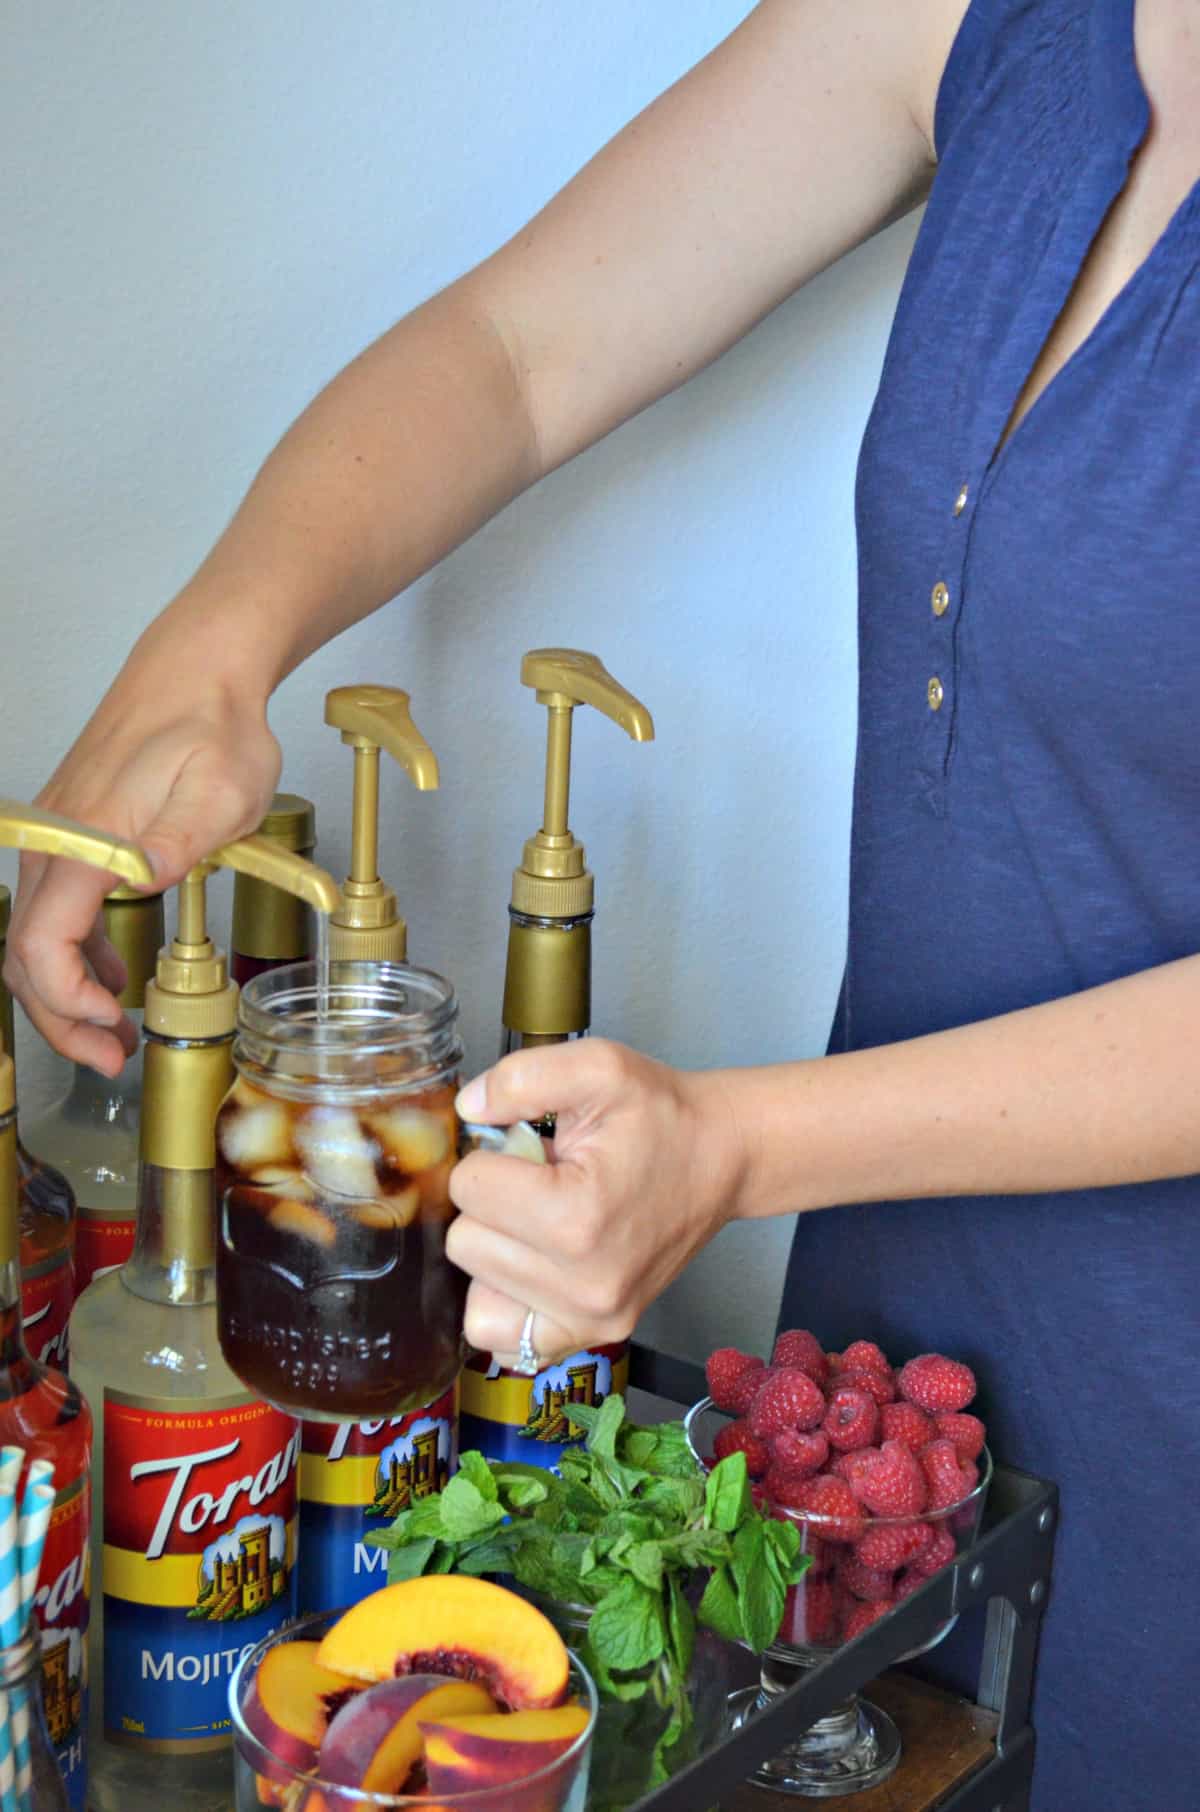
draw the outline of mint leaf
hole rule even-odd
[[[746,1455],[739,1450],[722,1459],[707,1476],[705,1501],[706,1519],[712,1526],[729,1534],[739,1527],[751,1505]]]
[[[389,1555],[387,1574],[389,1585],[422,1575],[437,1545],[436,1539],[429,1537],[397,1549]],[[375,1546],[383,1545],[378,1536],[368,1536],[368,1541]]]
[[[467,1474],[460,1472],[451,1479],[440,1495],[440,1525],[447,1540],[462,1541],[483,1533],[504,1519],[504,1511],[498,1502],[486,1500],[478,1488]]]
[[[647,1540],[634,1543],[620,1556],[622,1563],[641,1584],[656,1592],[661,1591],[663,1580],[663,1549],[657,1541]]]
[[[727,1641],[740,1642],[743,1638],[742,1618],[736,1590],[728,1566],[721,1566],[713,1571],[698,1608],[697,1619]]]
[[[587,1434],[587,1449],[602,1460],[615,1461],[617,1436],[625,1417],[624,1399],[616,1392],[605,1398]]]
[[[670,1578],[667,1606],[667,1628],[668,1644],[678,1680],[685,1683],[690,1669],[694,1649],[696,1618],[691,1606],[688,1602],[678,1579]]]
[[[738,1592],[744,1636],[754,1653],[761,1653],[774,1640],[782,1620],[787,1590],[776,1565],[773,1549],[768,1565],[764,1522],[757,1520],[748,1523],[738,1530],[733,1543],[732,1573]]]
[[[619,1448],[619,1457],[660,1477],[700,1478],[700,1469],[681,1422],[673,1421],[645,1429],[627,1424]]]
[[[500,1500],[508,1509],[525,1510],[549,1501],[558,1482],[553,1475],[543,1469],[509,1464],[496,1472],[494,1477]]]
[[[640,1584],[629,1575],[625,1575],[600,1601],[592,1613],[588,1633],[589,1645],[607,1668],[627,1673],[646,1667],[662,1654],[665,1641],[664,1617],[661,1595]]]
[[[469,1450],[459,1455],[458,1476],[468,1478],[486,1502],[495,1502],[498,1498],[498,1487],[497,1480],[482,1453],[476,1450]]]

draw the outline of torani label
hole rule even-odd
[[[104,1726],[107,1739],[149,1750],[182,1754],[221,1747],[230,1741],[228,1684],[242,1654],[295,1615],[296,1495],[300,1425],[272,1407],[250,1400],[176,1400],[159,1405],[104,1392]]]
[[[75,1275],[75,1290],[77,1297],[96,1276],[120,1266],[127,1260],[133,1250],[136,1228],[136,1217],[132,1214],[110,1214],[80,1206],[77,1224],[74,1271]]]
[[[86,1637],[89,1618],[89,1568],[90,1490],[86,1473],[58,1491],[47,1532],[35,1601],[42,1651],[43,1695],[47,1730],[66,1784],[72,1812],[83,1812],[86,1795],[87,1686],[85,1676]]]
[[[386,1420],[335,1424],[303,1423],[300,1483],[299,1607],[302,1614],[340,1608],[357,1601],[386,1582],[387,1552],[368,1543],[366,1537],[387,1527],[398,1513],[445,1486],[456,1464],[457,1391],[453,1388],[428,1407]]]
[[[487,1357],[472,1358],[462,1375],[459,1437],[461,1450],[479,1449],[487,1459],[513,1461],[556,1468],[565,1447],[582,1441],[584,1430],[569,1418],[573,1402],[598,1407],[611,1392],[625,1393],[628,1375],[628,1348],[626,1342],[581,1350],[542,1370],[532,1379],[490,1367]]]
[[[68,1323],[75,1296],[74,1275],[69,1253],[64,1250],[22,1272],[22,1314],[26,1345],[31,1355],[41,1363],[66,1371],[68,1366]]]

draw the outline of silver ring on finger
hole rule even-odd
[[[533,1333],[536,1311],[532,1308],[526,1313],[519,1340],[518,1355],[512,1369],[517,1375],[535,1377],[542,1368],[533,1340]]]

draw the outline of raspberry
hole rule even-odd
[[[740,1419],[726,1425],[719,1430],[714,1441],[714,1457],[719,1461],[738,1451],[745,1452],[748,1472],[753,1479],[761,1478],[767,1471],[770,1463],[770,1454],[766,1443],[752,1433],[745,1419]]]
[[[793,1429],[784,1429],[771,1436],[769,1440],[773,1466],[779,1470],[800,1478],[812,1476],[824,1466],[829,1456],[829,1439],[820,1429],[802,1433]]]
[[[986,1435],[985,1425],[978,1417],[960,1412],[942,1412],[935,1417],[937,1436],[952,1441],[961,1460],[971,1462],[977,1460],[984,1446]]]
[[[900,1396],[933,1413],[964,1410],[974,1398],[977,1386],[974,1374],[966,1365],[937,1354],[926,1354],[910,1360],[899,1373]]]
[[[942,1522],[932,1525],[933,1531],[931,1541],[924,1551],[911,1562],[908,1570],[923,1580],[931,1576],[953,1560],[957,1551],[955,1540],[949,1528]]]
[[[927,1550],[933,1539],[934,1532],[931,1525],[920,1521],[898,1525],[882,1524],[868,1528],[855,1550],[856,1557],[865,1567],[873,1569],[886,1569],[893,1572]]]
[[[801,1552],[809,1558],[810,1565],[805,1577],[806,1582],[832,1572],[836,1559],[843,1549],[813,1534],[811,1524],[801,1524],[800,1528],[801,1536]]]
[[[804,1506],[799,1500],[799,1494],[812,1475],[798,1475],[772,1464],[768,1470],[763,1481],[764,1488],[771,1504],[789,1509],[800,1510]]]
[[[890,1598],[870,1603],[860,1601],[854,1602],[847,1614],[843,1627],[843,1641],[851,1641],[894,1607],[894,1598]]]
[[[893,1573],[891,1569],[874,1569],[866,1566],[851,1552],[843,1561],[839,1569],[839,1577],[850,1593],[860,1600],[875,1601],[891,1598],[893,1594]]]
[[[866,1528],[860,1505],[846,1482],[830,1474],[824,1474],[802,1483],[797,1494],[801,1501],[795,1507],[809,1515],[822,1517],[817,1533],[826,1541],[851,1544],[859,1539]]]
[[[925,1508],[927,1496],[926,1478],[916,1456],[899,1442],[889,1441],[867,1453],[854,1481],[854,1494],[876,1515],[891,1517],[909,1517],[919,1515]]]
[[[825,1354],[828,1375],[831,1379],[839,1375],[843,1367],[842,1355],[834,1350]]]
[[[746,1368],[730,1385],[727,1392],[728,1413],[743,1417],[747,1416],[755,1395],[766,1374],[766,1369],[762,1362],[757,1362],[754,1366]]]
[[[731,1414],[745,1414],[749,1404],[740,1404],[734,1401],[733,1393],[739,1381],[751,1373],[758,1373],[760,1382],[764,1368],[761,1360],[730,1347],[715,1350],[708,1358],[705,1369],[709,1395],[718,1409]]]
[[[936,1437],[937,1429],[934,1420],[926,1412],[915,1405],[905,1401],[883,1405],[880,1416],[881,1438],[898,1441],[915,1452]]]
[[[958,1503],[970,1494],[978,1480],[978,1469],[973,1462],[962,1462],[952,1440],[940,1438],[928,1443],[917,1456],[928,1486],[927,1507],[931,1510],[944,1510]]]
[[[769,1368],[755,1395],[749,1413],[751,1430],[762,1437],[786,1428],[808,1430],[820,1423],[825,1413],[825,1399],[820,1389],[812,1379],[796,1368]]]
[[[798,1646],[835,1641],[845,1595],[833,1580],[826,1578],[812,1578],[811,1574],[790,1592],[782,1634],[788,1642]]]
[[[876,1369],[843,1367],[836,1378],[837,1385],[858,1389],[868,1395],[880,1406],[893,1401],[896,1396],[896,1384],[891,1371],[885,1373]]]
[[[831,1446],[843,1452],[864,1448],[873,1444],[878,1431],[879,1411],[872,1397],[860,1390],[840,1384],[829,1398],[829,1408],[821,1426]]]
[[[861,1500],[859,1485],[863,1465],[872,1449],[862,1449],[836,1455],[829,1467],[830,1473],[845,1480],[855,1496]]]
[[[820,1385],[824,1385],[828,1374],[828,1365],[821,1344],[812,1333],[804,1329],[792,1329],[781,1333],[776,1341],[771,1360],[772,1366],[794,1368],[804,1372]]]
[[[841,1357],[843,1368],[854,1370],[862,1369],[879,1371],[890,1376],[892,1367],[879,1346],[872,1342],[859,1339],[847,1347]]]

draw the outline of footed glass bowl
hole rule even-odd
[[[759,1685],[735,1695],[731,1702],[736,1725],[771,1703],[803,1673],[870,1624],[872,1605],[900,1602],[965,1549],[977,1536],[992,1474],[991,1456],[985,1447],[979,1459],[979,1480],[969,1495],[947,1507],[918,1516],[879,1517],[863,1508],[859,1517],[839,1519],[772,1503],[770,1513],[797,1526],[811,1566],[801,1582],[790,1589],[778,1637],[761,1658]],[[876,1785],[894,1771],[901,1753],[899,1731],[884,1710],[855,1695],[799,1735],[751,1776],[761,1785],[807,1797],[835,1797]],[[711,1465],[716,1434],[733,1419],[704,1397],[690,1409],[684,1421],[692,1451],[704,1466]],[[934,1647],[954,1625],[952,1619],[903,1660]]]
[[[319,1767],[298,1767],[295,1741],[280,1730],[278,1742],[262,1736],[261,1700],[256,1714],[254,1703],[257,1673],[268,1653],[282,1643],[320,1640],[342,1614],[339,1610],[306,1617],[264,1640],[243,1656],[230,1684],[230,1706],[234,1737],[235,1812],[265,1812],[266,1807],[285,1812],[584,1812],[587,1799],[589,1764],[597,1710],[597,1694],[592,1678],[574,1654],[570,1654],[570,1697],[588,1708],[587,1725],[566,1751],[544,1765],[488,1786],[483,1768],[479,1772],[479,1785],[466,1791],[402,1794],[375,1792],[321,1778]]]

